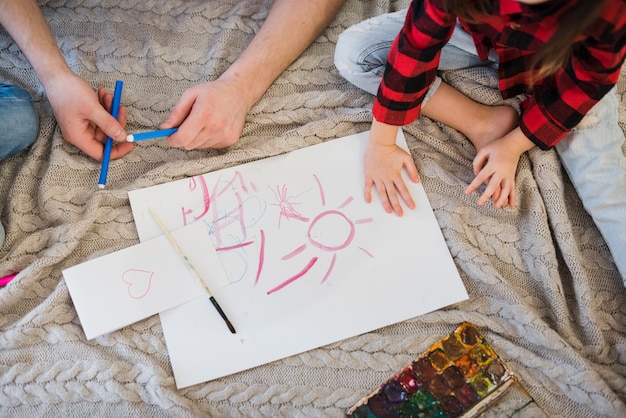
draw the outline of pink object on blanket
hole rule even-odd
[[[0,278],[0,286],[5,286],[17,276],[17,272],[16,274],[9,275],[5,277]]]

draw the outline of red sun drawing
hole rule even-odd
[[[311,246],[330,254],[331,258],[327,269],[320,283],[326,282],[334,269],[338,253],[354,245],[354,240],[356,232],[356,225],[373,222],[373,218],[365,218],[354,220],[350,219],[343,210],[353,201],[354,197],[348,197],[336,208],[323,210],[311,219],[303,215],[296,209],[298,196],[289,196],[287,187],[283,185],[282,187],[277,187],[274,193],[279,203],[274,205],[280,208],[279,225],[283,219],[295,220],[309,223],[306,235],[306,242],[302,244],[280,259],[285,260],[292,258],[304,252]],[[277,292],[307,274],[318,261],[319,257],[315,256],[310,258],[299,272],[268,291],[268,295]],[[321,199],[322,207],[326,206],[324,189],[318,177],[314,175]],[[369,257],[374,257],[371,253],[361,247],[357,247]]]

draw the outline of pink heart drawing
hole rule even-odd
[[[140,299],[147,295],[150,289],[152,278],[155,272],[137,269],[130,269],[123,272],[122,279],[128,286],[128,293],[131,298],[136,299]]]

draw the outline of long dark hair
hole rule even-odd
[[[595,21],[608,0],[581,0],[576,7],[567,12],[559,21],[559,25],[555,33],[550,39],[534,56],[530,68],[532,76],[530,82],[531,86],[537,81],[553,74],[560,68],[567,64],[576,45],[577,38],[586,33]],[[442,0],[447,10],[470,23],[475,23],[483,17],[488,16],[494,9],[496,0]]]

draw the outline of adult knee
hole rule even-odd
[[[29,146],[37,139],[39,128],[39,119],[32,99],[28,92],[18,87],[4,84],[0,84],[0,160],[16,154]]]

